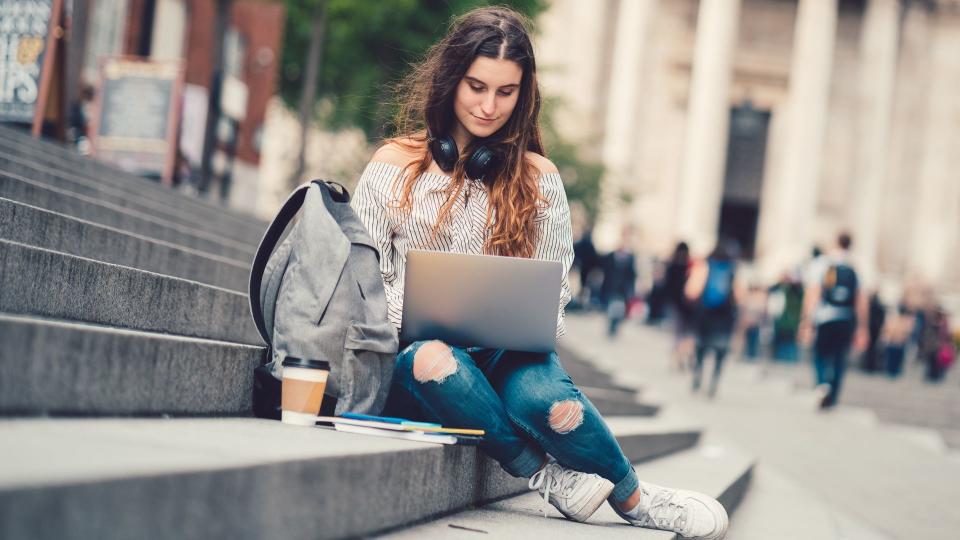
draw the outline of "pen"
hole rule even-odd
[[[451,428],[438,427],[426,426],[428,427],[414,428],[428,433],[451,434],[482,437],[486,432],[483,430],[473,429]],[[408,427],[405,423],[403,427]]]

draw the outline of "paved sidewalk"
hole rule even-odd
[[[837,538],[953,539],[960,530],[960,458],[924,437],[924,432],[882,425],[870,411],[842,406],[826,414],[818,411],[814,392],[796,389],[790,381],[776,377],[764,377],[759,367],[731,360],[726,365],[716,399],[691,394],[689,373],[678,373],[669,367],[672,338],[662,331],[632,323],[624,325],[616,342],[605,338],[603,318],[593,315],[570,315],[565,345],[590,358],[597,366],[615,374],[614,380],[625,385],[643,386],[644,400],[659,400],[669,410],[701,421],[713,435],[722,436],[757,457],[761,468],[741,508],[733,520],[730,538],[814,538],[812,531],[800,532],[813,520],[825,521]],[[713,368],[709,359],[705,375]]]

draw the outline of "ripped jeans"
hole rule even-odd
[[[530,477],[542,466],[547,452],[563,466],[578,471],[597,474],[615,484],[610,498],[616,502],[625,501],[638,487],[637,475],[613,435],[592,403],[580,392],[562,366],[556,353],[531,353],[479,348],[449,347],[440,342],[416,342],[402,350],[397,356],[393,381],[384,414],[417,420],[441,423],[446,426],[484,429],[486,434],[479,448],[499,462],[506,471],[515,477]],[[416,368],[414,362],[422,346],[431,345],[417,361]]]

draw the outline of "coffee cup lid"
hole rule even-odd
[[[311,359],[304,359],[288,356],[283,360],[282,365],[284,367],[292,367],[313,369],[330,370],[330,365],[327,361]]]

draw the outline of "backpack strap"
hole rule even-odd
[[[249,285],[249,300],[252,316],[258,331],[266,343],[270,343],[270,337],[266,329],[260,298],[263,274],[269,260],[279,243],[284,232],[303,205],[308,189],[315,184],[330,195],[332,199],[338,202],[349,202],[350,198],[349,193],[345,187],[336,182],[320,180],[313,180],[296,188],[288,197],[269,226],[258,246],[251,270]]]

